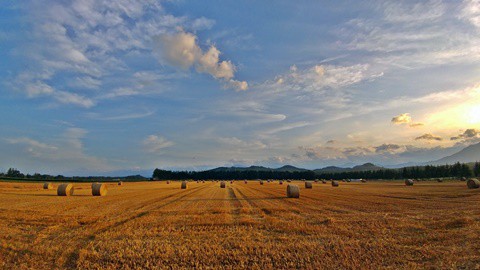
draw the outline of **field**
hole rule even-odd
[[[126,183],[122,186],[108,184],[108,195],[104,197],[92,197],[89,183],[75,184],[75,195],[71,197],[58,197],[55,190],[42,190],[42,183],[0,182],[0,269],[52,269],[75,268],[84,269],[205,268],[290,269],[294,268],[315,269],[414,269],[419,268],[446,269],[480,269],[480,190],[468,190],[464,181],[422,182],[408,188],[401,182],[340,183],[340,187],[334,188],[330,184],[314,183],[313,189],[305,189],[300,181],[300,199],[285,198],[286,185],[274,182],[261,185],[255,181],[237,181],[221,190],[218,182],[189,183],[186,190],[180,190],[180,182],[152,182]]]

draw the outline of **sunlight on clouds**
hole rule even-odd
[[[245,81],[238,81],[233,79],[236,68],[231,61],[221,61],[220,56],[221,52],[217,49],[215,45],[211,45],[205,53],[200,47],[197,42],[197,36],[191,33],[187,33],[182,30],[180,32],[173,34],[164,34],[156,38],[156,42],[161,55],[162,55],[169,64],[186,70],[194,66],[198,73],[205,73],[209,74],[216,79],[220,79],[226,82],[226,86],[239,90],[248,90],[248,83]]]

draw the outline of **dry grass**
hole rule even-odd
[[[302,197],[294,200],[286,198],[284,185],[230,185],[223,189],[218,188],[218,183],[191,183],[188,190],[180,190],[181,182],[126,183],[121,187],[114,183],[108,184],[109,196],[92,198],[90,184],[75,184],[75,194],[69,198],[56,196],[56,190],[43,190],[42,183],[0,183],[0,269],[43,269],[76,268],[82,269],[207,268],[289,269],[294,268],[321,269],[449,269],[453,268],[474,269],[480,267],[480,206],[480,191],[475,189],[467,189],[465,182],[421,182],[407,188],[403,181],[390,182],[344,183],[340,189],[329,185],[315,184],[313,189],[305,189],[302,182],[292,181],[300,186]]]

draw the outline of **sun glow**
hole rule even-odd
[[[466,110],[465,119],[468,124],[479,124],[480,122],[480,104],[472,106],[468,108],[466,108]]]

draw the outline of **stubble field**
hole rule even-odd
[[[42,183],[18,183],[0,182],[0,268],[5,269],[156,269],[171,268],[226,269],[237,268],[260,269],[412,269],[420,268],[446,269],[480,269],[480,190],[468,190],[464,181],[441,182],[423,182],[407,188],[402,182],[341,183],[336,189],[329,184],[313,183],[313,189],[305,189],[302,182],[296,182],[300,187],[300,199],[285,198],[286,184],[274,182],[261,185],[255,181],[237,181],[221,189],[219,182],[189,183],[186,190],[180,190],[180,182],[152,182],[126,183],[122,186],[108,184],[108,195],[104,197],[92,197],[89,183],[75,183],[75,194],[71,197],[58,197],[55,190],[42,190]]]

